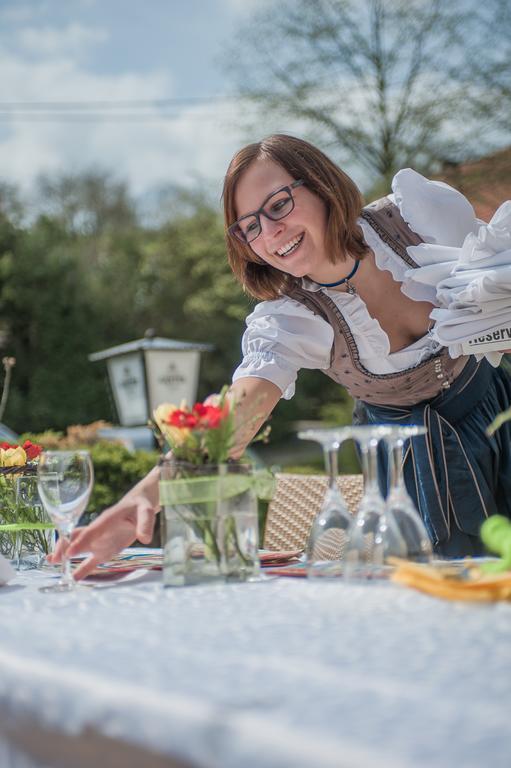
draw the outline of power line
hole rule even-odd
[[[67,111],[74,111],[132,109],[148,109],[176,107],[199,104],[219,103],[226,100],[230,97],[226,96],[196,97],[187,97],[155,99],[107,100],[83,101],[35,101],[0,102],[0,111]]]
[[[0,123],[104,123],[108,122],[121,123],[166,122],[183,118],[183,107],[221,105],[221,109],[216,109],[211,116],[220,118],[230,116],[237,105],[226,96],[212,96],[210,97],[188,97],[157,99],[74,101],[0,102]],[[205,113],[201,110],[186,113],[186,120],[197,120],[204,119]],[[245,111],[248,105],[244,105]]]
[[[23,115],[9,114],[5,114],[0,113],[0,123],[67,123],[92,123],[96,122],[103,123],[133,123],[156,122],[169,122],[177,120],[183,117],[181,114],[117,114],[106,114],[102,113],[94,114],[78,114],[66,113]],[[205,120],[204,112],[203,113],[187,114],[184,120]],[[227,113],[221,114],[217,113],[213,116],[218,118],[227,116]],[[207,118],[211,119],[212,115]]]

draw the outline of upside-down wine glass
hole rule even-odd
[[[349,531],[353,519],[337,485],[338,452],[341,444],[352,436],[351,427],[311,429],[297,433],[299,438],[319,442],[323,449],[326,469],[329,477],[328,487],[321,508],[312,525],[306,551],[308,576],[333,578],[343,576],[344,559],[349,538]]]
[[[392,515],[387,509],[385,500],[380,492],[377,473],[377,451],[379,442],[389,435],[389,428],[384,425],[361,425],[352,427],[353,437],[359,445],[364,482],[364,492],[351,531],[346,556],[346,577],[361,579],[384,578],[389,569],[386,563],[389,556],[406,557],[406,546],[397,524]]]
[[[56,592],[65,592],[75,589],[76,584],[72,576],[70,563],[67,554],[67,547],[71,535],[80,517],[86,508],[93,484],[93,470],[90,454],[86,451],[44,451],[39,458],[37,477],[38,491],[45,508],[55,525],[64,544],[62,556],[61,578],[57,584],[41,588],[41,591]]]
[[[426,434],[427,430],[424,426],[413,425],[389,426],[390,431],[384,438],[389,450],[389,460],[391,464],[391,483],[386,505],[388,513],[392,515],[396,522],[407,549],[406,558],[418,562],[429,562],[432,558],[432,545],[423,521],[414,503],[405,486],[403,470],[404,454],[404,448],[406,441],[413,437]]]

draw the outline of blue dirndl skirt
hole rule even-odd
[[[482,550],[479,535],[480,525],[490,515],[497,513],[511,517],[511,422],[506,422],[491,438],[486,435],[487,427],[499,413],[511,406],[511,377],[503,367],[494,368],[484,359],[478,362],[472,357],[452,386],[433,399],[408,407],[380,406],[363,402],[362,420],[373,423],[423,424],[428,430],[426,435],[412,438],[405,447],[404,472],[406,486],[420,512],[437,553],[452,557],[480,554]],[[390,482],[390,468],[386,452],[379,452],[379,479],[382,492],[386,495]]]

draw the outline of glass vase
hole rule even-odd
[[[184,586],[232,581],[245,581],[257,577],[259,573],[258,546],[258,511],[251,466],[242,464],[195,465],[170,459],[161,464],[160,501],[162,508],[162,543],[164,547],[163,581],[165,586]]]
[[[26,468],[3,468],[0,472],[0,553],[12,561],[14,566],[19,570],[39,567],[43,563],[45,556],[53,549],[55,538],[54,527],[44,509],[37,490],[37,479],[34,472]]]

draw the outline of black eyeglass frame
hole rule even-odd
[[[275,221],[283,219],[292,212],[295,206],[294,196],[293,198],[292,190],[304,185],[305,181],[300,179],[282,187],[269,194],[259,209],[244,215],[229,226],[227,230],[228,234],[243,244],[247,245],[255,240],[260,235],[262,230],[260,218],[261,214],[270,220]],[[264,210],[269,200],[276,195],[283,192],[287,192],[292,203],[292,207],[282,216],[272,216]],[[237,232],[240,222],[252,217],[255,217],[259,226],[259,230],[256,236],[249,240],[244,236],[240,237]]]

